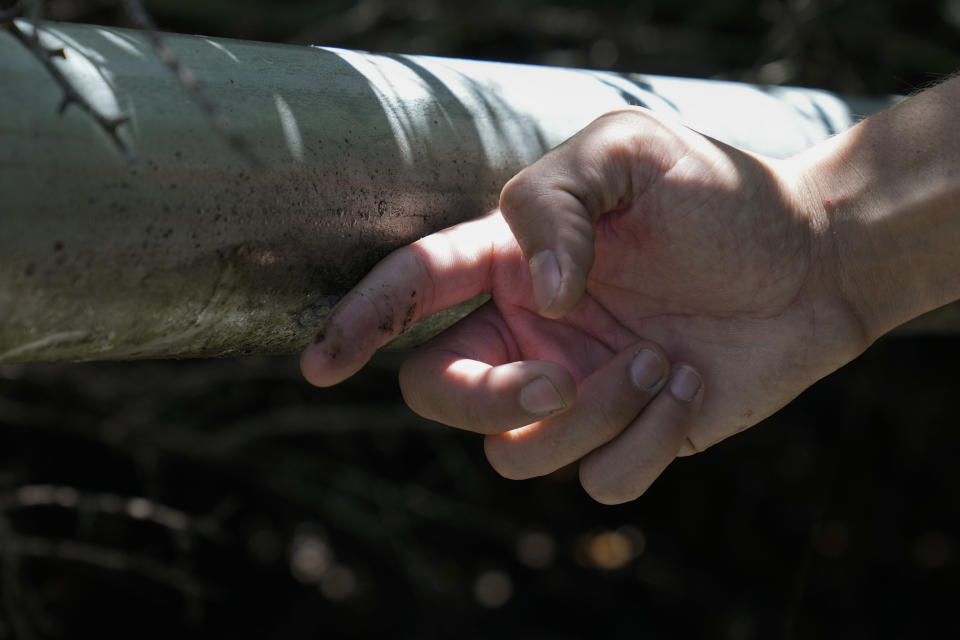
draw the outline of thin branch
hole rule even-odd
[[[73,103],[84,110],[110,138],[126,159],[132,162],[133,155],[118,133],[118,128],[131,119],[127,115],[108,117],[93,106],[54,63],[53,58],[67,58],[64,48],[48,49],[40,42],[38,24],[42,3],[37,0],[19,0],[16,4],[0,13],[0,27],[10,33],[41,62],[47,71],[63,91],[63,97],[57,109],[60,115]],[[173,51],[169,48],[140,0],[125,0],[124,5],[133,20],[147,36],[156,54],[162,63],[167,66],[200,109],[216,132],[240,155],[253,167],[260,167],[263,163],[250,149],[246,139],[236,131],[226,117],[209,98],[191,70],[181,63]],[[29,11],[33,26],[32,38],[15,23],[15,18],[22,16]]]
[[[14,491],[0,492],[0,514],[17,509],[41,506],[66,508],[95,515],[117,515],[148,522],[168,530],[173,534],[192,533],[204,535],[212,539],[219,539],[221,532],[217,519],[192,516],[188,513],[142,497],[128,497],[110,493],[85,492],[69,486],[33,484],[20,486]]]
[[[13,554],[6,543],[12,530],[5,514],[0,513],[0,588],[0,598],[7,613],[16,638],[20,640],[33,640],[36,636],[28,618],[24,612],[25,608],[23,604],[24,595],[19,573],[19,558]]]
[[[118,128],[129,120],[129,116],[125,115],[111,117],[102,113],[86,99],[54,62],[54,58],[66,59],[66,54],[64,48],[48,49],[40,42],[39,31],[35,25],[32,36],[25,33],[12,17],[0,21],[0,27],[15,37],[44,67],[48,73],[61,88],[64,94],[57,111],[61,116],[72,103],[85,111],[109,137],[121,153],[128,161],[132,161],[133,157],[129,149],[118,133]],[[25,3],[18,4],[22,9]]]
[[[4,541],[4,554],[18,558],[25,557],[47,558],[90,565],[108,571],[130,573],[141,576],[151,581],[168,587],[190,597],[201,597],[206,595],[206,588],[187,572],[142,555],[112,549],[86,543],[69,540],[54,540],[32,536],[22,536],[8,532]]]
[[[176,55],[167,45],[153,20],[142,4],[141,0],[125,0],[124,5],[132,19],[148,37],[158,58],[175,76],[180,84],[199,107],[218,134],[228,143],[230,147],[254,167],[260,167],[263,163],[251,150],[245,138],[235,130],[227,118],[207,96],[198,80],[191,70],[182,64]]]
[[[199,598],[208,594],[205,586],[186,571],[140,554],[116,550],[84,542],[21,535],[15,532],[9,521],[7,510],[18,504],[46,504],[44,500],[48,493],[58,506],[67,506],[75,500],[79,493],[71,487],[57,487],[49,485],[29,485],[25,496],[23,491],[6,496],[4,508],[0,509],[0,571],[3,581],[6,609],[17,606],[8,600],[21,585],[16,571],[21,559],[29,557],[42,558],[86,564],[108,571],[134,574],[177,591],[187,598]],[[27,620],[21,617],[17,625],[17,633],[26,639],[32,637]],[[149,518],[158,524],[172,528],[168,518],[155,518]],[[127,511],[130,511],[130,503],[126,503]],[[65,493],[71,493],[74,498],[69,498]]]

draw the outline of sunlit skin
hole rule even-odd
[[[881,171],[871,176],[865,166],[848,167],[872,138],[869,126],[861,126],[796,159],[775,161],[744,153],[638,108],[605,115],[516,176],[504,188],[499,209],[480,219],[433,234],[388,256],[341,302],[328,321],[321,340],[303,353],[302,370],[310,383],[332,385],[355,373],[377,349],[412,321],[486,291],[492,302],[414,352],[401,369],[399,384],[411,409],[441,423],[486,434],[485,453],[495,469],[508,478],[541,476],[579,459],[581,484],[592,497],[606,504],[638,498],[676,456],[697,453],[775,412],[811,384],[860,354],[893,320],[879,313],[863,283],[870,279],[847,255],[859,252],[869,268],[875,256],[849,249],[879,243],[883,236],[869,231],[871,219],[918,214],[905,208],[890,212],[862,184],[891,177]],[[930,308],[931,300],[916,301],[908,316]]]

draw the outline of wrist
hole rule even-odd
[[[869,221],[875,217],[869,212],[875,207],[864,176],[847,165],[843,150],[847,143],[842,134],[810,149],[787,161],[789,180],[795,206],[808,219],[813,237],[812,262],[817,265],[818,283],[825,297],[837,308],[846,312],[859,332],[864,348],[884,333],[882,314],[873,303],[881,294],[877,287],[877,279],[868,276],[872,268],[878,268],[874,257],[884,253],[882,249],[869,247],[873,244]]]
[[[858,319],[868,343],[905,321],[960,297],[960,137],[952,123],[960,113],[960,81],[955,80],[906,101],[791,159],[800,200],[816,231],[821,258],[840,299]]]

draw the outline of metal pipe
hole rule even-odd
[[[774,156],[788,156],[852,124],[859,114],[884,107],[885,101],[853,105],[822,91],[403,55],[376,55],[344,50],[175,35],[163,36],[260,162],[254,167],[227,142],[153,53],[150,43],[139,31],[44,22],[36,33],[45,48],[64,50],[53,62],[99,112],[116,126],[117,140],[87,112],[73,108],[56,113],[63,91],[30,51],[8,33],[0,33],[0,362],[124,359],[297,352],[308,342],[336,300],[388,251],[427,233],[492,209],[507,178],[604,112],[631,104],[641,104],[735,146]],[[415,342],[467,312],[462,308],[417,327],[406,342]],[[120,146],[136,159],[129,163]]]

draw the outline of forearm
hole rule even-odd
[[[822,234],[822,258],[831,263],[841,293],[861,320],[870,342],[897,325],[960,297],[960,78],[954,78],[865,121],[794,159]]]

